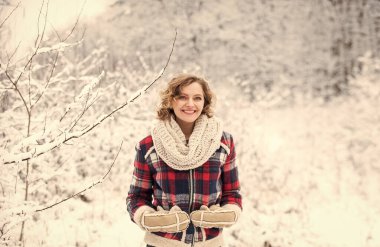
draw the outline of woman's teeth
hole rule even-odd
[[[183,110],[183,112],[188,114],[192,114],[196,111],[192,110]]]

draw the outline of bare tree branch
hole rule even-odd
[[[8,229],[7,232],[5,227],[9,224],[11,224],[9,222],[5,222],[2,226],[0,232],[0,237],[4,236],[9,230]]]
[[[50,73],[45,84],[45,86],[43,90],[35,101],[31,106],[31,109],[35,106],[44,94],[48,86],[49,85],[54,72],[54,70],[55,70],[59,55],[59,52],[57,52],[57,53],[54,60]]]
[[[77,26],[79,22],[80,17],[83,11],[84,7],[86,3],[86,1],[84,1],[82,5],[81,9],[78,15],[75,23],[70,32],[66,37],[66,38],[63,39],[63,42],[65,42],[72,34]]]
[[[21,41],[20,41],[15,49],[11,55],[12,56],[8,56],[8,60],[7,65],[5,70],[7,70],[9,66],[9,64],[10,64],[12,59],[16,53],[21,43]]]
[[[32,71],[32,62],[35,55],[36,55],[44,37],[45,32],[46,28],[48,11],[49,5],[49,0],[47,1],[46,8],[44,24],[43,28],[39,42],[38,41],[38,39],[40,35],[39,33],[40,19],[41,12],[43,8],[44,2],[44,0],[43,1],[38,18],[38,35],[35,42],[36,50],[36,51],[30,60],[29,67],[28,84],[29,82],[28,91],[29,101],[30,109],[32,108],[31,97],[31,88],[30,84]],[[38,42],[38,45],[36,45],[37,43]]]
[[[28,114],[29,116],[30,114],[30,110],[26,101],[24,97],[18,87],[16,82],[13,81],[8,72],[7,70],[6,73],[5,71],[6,76],[11,83],[13,84],[14,88],[20,97],[25,107]]]
[[[101,123],[120,110],[131,103],[132,103],[149,89],[155,82],[161,78],[167,67],[174,49],[175,44],[177,35],[177,30],[175,30],[175,35],[171,50],[166,63],[164,67],[160,72],[158,76],[149,84],[137,92],[129,99],[123,104],[118,107],[107,114],[100,116],[96,122],[80,131],[73,132],[69,133],[66,132],[49,143],[44,144],[34,148],[34,150],[28,152],[16,154],[7,154],[1,157],[1,161],[5,164],[18,163],[16,162],[25,161],[31,159],[47,152],[58,147],[72,139],[78,138],[86,134],[101,124]]]
[[[35,42],[35,49],[33,53],[25,65],[23,70],[20,73],[16,80],[14,80],[14,84],[18,85],[17,84],[19,80],[25,71],[27,67],[30,67],[33,59],[37,54],[43,39],[46,27],[49,1],[48,0],[47,4],[45,16],[44,27],[41,36],[40,36],[39,31],[38,29],[38,34],[36,39]],[[40,15],[44,4],[44,0],[41,6],[39,17],[40,19]],[[38,27],[39,25],[39,18],[38,20]],[[38,42],[38,46],[37,44]]]
[[[77,118],[73,123],[71,127],[65,132],[70,132],[77,124],[79,121],[84,115],[89,108],[95,103],[98,98],[99,97],[95,97],[95,99],[91,102],[89,103],[91,104],[87,105],[88,103],[89,98],[90,94],[90,90],[87,95],[85,105],[82,111]]]
[[[61,41],[62,43],[62,40],[58,32],[54,26],[49,20],[48,22],[50,26],[53,30],[57,37],[60,43]]]
[[[104,181],[111,171],[118,156],[121,150],[123,144],[123,140],[120,145],[119,149],[111,165],[108,170],[102,178],[96,182],[84,189],[60,201],[43,208],[37,210],[34,212],[40,212],[49,209],[62,203],[83,193],[91,189]]]
[[[58,38],[59,42],[62,43],[66,41],[72,34],[75,30],[79,22],[80,17],[82,14],[86,1],[84,1],[82,5],[81,9],[78,15],[75,23],[67,36],[63,39],[61,37],[56,29],[53,24],[49,21],[48,21],[51,27],[55,33]],[[83,40],[83,36],[82,34],[82,38]]]
[[[32,61],[33,63],[32,59],[30,65],[29,63],[28,76],[28,88],[27,86],[28,92],[28,100],[30,112],[31,114],[31,83],[32,67]]]
[[[63,51],[65,48],[73,46],[80,44],[83,40],[84,32],[82,35],[82,38],[77,41],[73,43],[67,43],[61,42],[53,46],[49,47],[38,47],[38,49],[34,51],[30,58],[28,58],[28,63],[22,68],[24,69],[19,69],[17,70],[21,72],[15,81],[17,82],[23,74],[31,61],[30,60],[30,59],[39,54],[44,53],[58,51]],[[14,62],[14,64],[18,63],[23,60],[27,59],[28,56],[25,56],[20,58],[19,57],[18,61]],[[5,70],[3,71],[7,71],[8,66],[9,68],[10,61],[8,57],[8,62]],[[60,38],[58,33],[56,33],[58,36],[60,40]]]
[[[38,17],[37,26],[37,36],[35,42],[35,47],[37,47],[37,45],[40,35],[40,21],[41,15],[45,0],[43,0],[41,5]],[[46,12],[47,14],[47,11]],[[42,41],[42,38],[41,39]]]
[[[21,2],[22,1],[18,2],[18,3],[12,10],[8,16],[2,21],[0,25],[0,30],[4,24],[13,13],[19,6]]]

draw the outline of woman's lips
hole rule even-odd
[[[195,113],[197,111],[193,110],[183,110],[181,111],[188,115],[191,115]]]

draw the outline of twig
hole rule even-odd
[[[66,37],[66,38],[63,39],[63,42],[65,42],[72,34],[77,26],[79,22],[80,17],[83,11],[84,7],[86,3],[86,1],[84,1],[81,8],[80,12],[77,17],[76,21],[73,27],[70,32]]]
[[[4,198],[5,196],[5,191],[3,186],[1,182],[0,183],[1,188],[2,190],[2,194]]]
[[[119,149],[111,165],[106,173],[101,179],[84,189],[60,201],[43,208],[36,210],[34,211],[36,212],[40,212],[49,209],[62,203],[83,193],[101,183],[104,181],[111,171],[118,156],[121,150],[123,144],[123,140],[120,145]]]
[[[28,76],[28,100],[30,112],[32,111],[31,95],[31,84],[32,68],[32,60],[30,64],[29,63]]]
[[[8,60],[7,64],[6,69],[7,70],[12,59],[16,53],[19,48],[19,47],[21,43],[21,41],[20,41],[10,57],[8,55]]]
[[[28,114],[29,116],[30,114],[30,110],[26,101],[18,87],[16,82],[14,82],[8,73],[7,69],[5,72],[6,76],[11,83],[13,84],[14,88],[19,95],[21,99],[22,100]]]
[[[44,123],[43,132],[42,136],[43,135],[44,137],[46,129],[47,117],[48,113],[47,115],[47,110],[45,113]]]
[[[72,34],[76,28],[79,22],[79,19],[83,11],[85,3],[87,2],[85,0],[82,5],[81,9],[78,15],[75,23],[72,28],[70,32],[66,37],[67,38],[62,39],[61,37],[51,22],[49,20],[49,23],[51,27],[57,36],[59,41],[61,42],[59,43],[62,43],[66,41]]]
[[[40,35],[40,20],[42,11],[44,4],[45,1],[43,0],[41,5],[38,17],[37,26],[37,36],[35,42],[35,47],[37,47],[37,43]],[[47,11],[46,12],[47,14]],[[41,38],[42,40],[42,37]]]
[[[159,76],[145,89],[145,93],[158,79],[160,79],[163,73],[166,69],[169,63],[171,55],[172,55],[174,48],[175,43],[176,41],[177,33],[177,29],[175,29],[175,35],[171,50],[170,55],[169,53],[169,57],[166,63]]]
[[[35,101],[31,106],[32,109],[38,102],[44,94],[47,88],[50,83],[52,77],[55,69],[56,67],[57,62],[59,55],[59,51],[58,51],[55,58],[53,63],[52,68],[49,75],[44,88],[40,95],[38,97]]]
[[[47,17],[49,5],[49,0],[47,2],[46,6],[45,19],[43,28],[39,42],[38,41],[38,39],[40,35],[39,31],[40,19],[41,12],[43,8],[44,2],[44,0],[43,1],[38,18],[38,34],[36,39],[35,44],[36,49],[34,55],[30,58],[29,69],[29,73],[28,78],[29,84],[28,91],[29,97],[29,101],[30,109],[32,109],[31,96],[31,88],[30,84],[32,71],[32,64],[34,56],[37,54],[43,40],[46,28],[47,21]],[[38,46],[37,43],[37,41],[38,42]]]
[[[22,1],[18,2],[17,6],[13,8],[13,9],[7,17],[2,21],[0,25],[0,30],[4,24],[13,13],[19,6],[21,2]]]
[[[53,30],[58,38],[59,42],[62,42],[62,40],[58,32],[52,23],[49,21],[50,26]]]
[[[14,84],[17,84],[19,80],[25,71],[28,66],[32,66],[31,65],[33,59],[37,54],[43,39],[45,31],[47,21],[47,17],[49,1],[48,0],[46,9],[44,26],[39,43],[38,40],[40,36],[40,35],[38,30],[38,35],[35,42],[36,46],[36,47],[33,53],[25,65],[23,71],[21,71],[19,75],[15,81],[14,80]],[[41,6],[40,12],[39,16],[40,15],[43,7],[44,1],[43,2]],[[38,21],[38,27],[39,25],[39,19]],[[38,42],[38,46],[37,44]]]
[[[117,112],[126,106],[133,102],[150,88],[157,80],[161,78],[167,67],[174,49],[175,44],[177,35],[177,30],[175,30],[175,37],[173,42],[171,51],[168,57],[166,64],[154,81],[147,86],[143,88],[143,90],[138,91],[133,97],[123,104],[110,112],[109,113],[98,118],[96,122],[84,129],[80,131],[68,133],[65,133],[65,135],[61,136],[50,143],[38,146],[34,152],[29,152],[17,154],[10,154],[4,155],[1,159],[4,164],[9,164],[27,160],[31,159],[47,152],[54,149],[72,139],[78,138],[84,135],[92,130],[99,125],[104,121]]]
[[[70,127],[68,131],[64,131],[66,132],[70,132],[77,124],[84,115],[85,113],[89,108],[95,101],[93,101],[88,107],[87,105],[90,95],[91,91],[90,89],[87,93],[87,95],[86,99],[85,104],[82,111],[77,117],[77,118],[73,123],[71,127]]]
[[[6,227],[5,229],[6,225],[10,224],[10,222],[5,222],[1,228],[0,233],[1,233],[0,237],[4,236],[9,230],[6,231]]]
[[[64,121],[63,120],[69,112],[71,109],[70,107],[69,109],[65,109],[65,112],[64,113],[61,117],[59,121],[60,122]]]

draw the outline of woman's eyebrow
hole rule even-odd
[[[180,93],[180,95],[190,96],[189,95],[189,94],[184,93]],[[199,93],[192,95],[194,96],[204,96],[201,94],[197,94]]]

